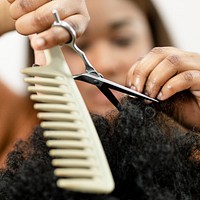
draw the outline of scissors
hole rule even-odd
[[[120,104],[118,100],[111,91],[110,89],[112,89],[126,94],[132,96],[141,98],[155,102],[159,102],[158,100],[128,88],[124,86],[119,84],[103,78],[103,75],[96,71],[96,70],[89,61],[83,51],[79,49],[75,42],[76,38],[76,33],[75,31],[67,22],[60,20],[59,14],[58,14],[57,10],[53,10],[54,18],[55,16],[55,22],[51,25],[54,26],[58,26],[64,28],[71,35],[71,39],[69,42],[65,43],[80,56],[84,63],[85,67],[85,73],[74,75],[73,76],[74,80],[79,80],[97,86],[97,87],[109,100],[119,111],[120,107]]]

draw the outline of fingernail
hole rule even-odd
[[[149,93],[146,91],[144,91],[144,94],[147,96],[149,96]]]
[[[162,92],[159,92],[158,96],[157,97],[158,100],[162,100]]]
[[[131,88],[131,89],[136,91],[136,87],[132,85]]]
[[[143,101],[147,104],[151,104],[153,102],[149,100],[144,99],[146,100]]]
[[[132,86],[132,81],[130,81],[127,86],[130,87]]]

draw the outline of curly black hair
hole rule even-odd
[[[0,199],[3,200],[41,200],[82,200],[86,199],[97,200],[135,200],[195,200],[200,199],[200,165],[198,157],[200,148],[199,146],[200,138],[199,134],[188,130],[182,127],[172,119],[160,111],[157,111],[153,105],[148,105],[138,99],[131,99],[127,98],[122,101],[120,112],[106,118],[101,116],[93,115],[92,116],[94,122],[102,143],[116,184],[114,191],[110,194],[105,195],[85,194],[61,189],[56,186],[56,180],[51,163],[51,158],[48,154],[49,149],[47,148],[43,134],[43,129],[37,126],[28,141],[20,141],[16,144],[15,148],[9,155],[7,161],[7,167],[0,172]]]

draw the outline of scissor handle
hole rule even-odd
[[[56,20],[55,21],[52,25],[53,26],[59,26],[65,29],[71,36],[71,40],[69,42],[65,43],[71,48],[80,56],[84,63],[85,64],[86,72],[90,74],[91,73],[97,76],[103,76],[96,71],[87,58],[84,52],[77,46],[75,42],[76,40],[76,33],[75,31],[67,22],[60,20],[59,14],[58,14],[57,10],[53,10],[53,14],[54,14]]]
[[[67,44],[72,47],[75,45],[76,35],[76,33],[74,29],[66,22],[61,20],[60,18],[57,10],[54,10],[52,11],[55,17],[55,20],[53,24],[51,25],[54,26],[59,26],[63,28],[68,31],[71,37],[71,40],[70,41],[65,44]]]

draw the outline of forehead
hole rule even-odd
[[[141,12],[141,11],[133,1],[129,0],[86,0],[86,2],[90,16],[91,16],[91,20],[90,24],[97,25],[99,26],[105,23],[110,23],[114,22],[118,20],[129,19],[133,19],[138,21],[142,21],[145,20],[144,13]]]

